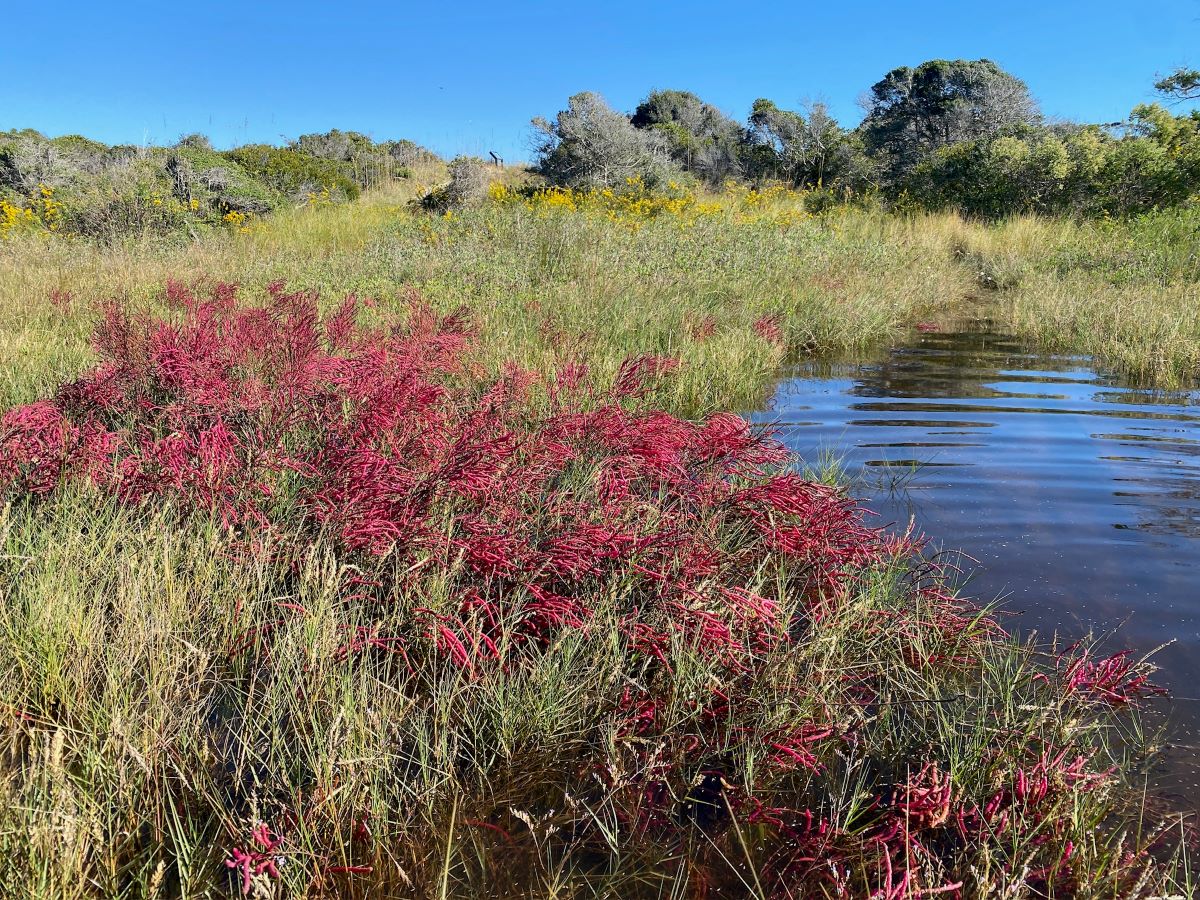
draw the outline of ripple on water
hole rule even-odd
[[[1177,693],[1171,709],[1177,743],[1189,749],[1200,743],[1200,689],[1200,513],[1200,390],[1158,391],[1130,385],[1113,374],[1094,369],[1085,357],[1041,355],[981,321],[960,331],[920,334],[880,358],[854,363],[805,363],[780,385],[770,407],[754,418],[777,425],[789,446],[810,461],[832,451],[851,474],[860,473],[862,489],[884,520],[906,524],[912,515],[937,545],[960,550],[976,561],[965,590],[986,601],[1003,596],[1021,627],[1077,635],[1090,628],[1115,634],[1112,643],[1148,650],[1172,641],[1155,659],[1163,668],[1159,678]],[[1169,757],[1168,785],[1200,807],[1196,752],[1186,748]]]

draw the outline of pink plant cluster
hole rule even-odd
[[[1004,773],[985,797],[975,797],[932,760],[886,785],[855,822],[831,822],[810,788],[857,739],[852,728],[829,712],[780,727],[767,705],[822,709],[804,680],[770,668],[821,617],[835,616],[862,572],[914,550],[866,524],[863,511],[836,490],[798,477],[783,446],[730,413],[690,421],[648,408],[643,397],[678,364],[656,355],[632,358],[603,389],[581,363],[544,375],[511,365],[496,379],[480,379],[469,363],[476,336],[465,313],[440,316],[412,295],[402,324],[352,296],[322,319],[315,294],[271,284],[265,305],[242,302],[233,285],[217,284],[205,293],[171,281],[163,317],[105,306],[94,339],[100,363],[49,399],[13,409],[0,418],[0,493],[37,498],[73,481],[132,505],[164,503],[218,517],[251,547],[308,546],[328,534],[363,573],[343,585],[346,608],[380,610],[345,627],[334,665],[379,655],[412,672],[430,664],[475,680],[544,652],[569,632],[591,633],[605,596],[632,675],[609,719],[616,750],[597,747],[580,779],[614,799],[624,834],[664,842],[733,817],[765,847],[764,884],[780,896],[859,896],[864,878],[878,899],[960,894],[964,883],[944,866],[969,842],[1041,842],[1048,858],[1024,876],[1031,884],[1066,891],[1075,877],[1064,823],[1055,819],[1064,792],[1092,789],[1108,776],[1059,747],[1031,747],[1025,767]],[[905,644],[908,665],[971,667],[973,652],[996,626],[937,588],[912,587],[923,595],[921,619],[896,613],[877,624]],[[1150,688],[1121,656],[1065,664],[1061,690],[1126,704]],[[688,727],[677,727],[669,717],[680,647],[701,655],[720,677],[694,699]],[[274,877],[277,838],[262,828],[226,862],[248,892],[253,877]],[[451,602],[410,603],[395,616],[396,598],[420,598],[431,574],[451,586]],[[751,781],[733,747],[759,747],[763,755]],[[264,625],[234,649],[247,653],[270,642]],[[857,686],[864,709],[878,702],[866,676]],[[500,818],[475,825],[512,841]],[[763,319],[755,330],[774,341],[779,322]]]
[[[250,849],[234,848],[225,863],[226,867],[238,873],[242,895],[249,895],[253,886],[255,878],[278,879],[280,874],[278,868],[277,850],[282,842],[281,836],[272,834],[266,824],[261,823],[251,831]]]

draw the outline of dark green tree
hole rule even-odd
[[[867,114],[860,128],[867,150],[878,157],[893,182],[914,168],[928,154],[960,142],[991,138],[1019,125],[1039,124],[1042,115],[1024,83],[988,59],[973,60],[930,60],[916,67],[897,67],[872,87],[866,101]]]
[[[749,121],[749,135],[754,151],[752,171],[757,177],[772,177],[787,180],[799,186],[829,185],[861,180],[862,165],[861,152],[852,138],[837,122],[822,103],[812,103],[805,113],[782,109],[768,99],[758,99],[753,105]]]
[[[1181,67],[1155,83],[1156,90],[1166,95],[1182,100],[1200,99],[1200,70]]]
[[[658,90],[650,93],[635,110],[630,122],[638,129],[655,131],[663,135],[672,158],[681,168],[715,185],[743,174],[743,151],[746,141],[746,134],[739,124],[691,92],[675,90]]]

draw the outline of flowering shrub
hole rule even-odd
[[[611,188],[575,189],[560,187],[540,187],[531,191],[521,191],[497,182],[489,186],[489,197],[493,202],[503,205],[519,204],[540,215],[571,213],[599,216],[634,229],[656,219],[666,219],[687,227],[702,219],[718,217],[732,225],[762,224],[782,228],[789,228],[812,218],[806,208],[812,193],[778,185],[760,189],[747,187],[730,180],[721,194],[705,197],[676,182],[670,182],[660,189],[652,189],[640,178],[632,177],[620,191]]]
[[[197,235],[226,223],[235,231],[257,230],[267,214],[310,197],[330,203],[357,199],[364,187],[378,187],[410,176],[404,161],[432,161],[437,158],[408,141],[375,143],[357,134],[305,135],[290,148],[256,144],[216,152],[204,135],[188,135],[172,147],[107,146],[74,134],[52,139],[29,129],[0,133],[0,240],[18,230],[86,237],[108,243],[133,235]],[[223,222],[222,217],[231,213],[252,221]]]
[[[222,222],[231,229],[239,233],[251,233],[258,222],[252,214],[243,212],[236,210],[231,210],[222,215]]]
[[[0,239],[5,238],[18,229],[41,228],[52,232],[60,229],[63,213],[61,204],[56,198],[54,188],[45,184],[39,184],[36,193],[26,206],[22,203],[12,203],[0,197]]]
[[[630,178],[625,189],[619,192],[611,188],[584,190],[555,187],[543,187],[526,194],[499,183],[490,186],[489,195],[493,201],[501,204],[521,203],[531,211],[547,214],[557,211],[598,214],[613,221],[634,225],[662,216],[686,221],[697,216],[714,215],[721,212],[720,204],[701,202],[693,192],[673,182],[663,191],[650,191],[640,179]]]
[[[412,295],[406,323],[361,324],[365,303],[352,296],[322,319],[315,295],[271,285],[265,306],[243,303],[233,285],[216,284],[206,297],[171,281],[163,298],[175,312],[161,318],[109,304],[94,334],[100,364],[47,399],[11,410],[0,419],[0,488],[10,499],[36,502],[74,481],[135,507],[167,504],[224,521],[246,553],[288,558],[331,539],[346,567],[338,603],[340,643],[324,666],[377,666],[417,708],[432,708],[445,681],[481,686],[534,669],[574,642],[617,659],[592,730],[555,750],[554,770],[525,784],[521,809],[498,794],[491,808],[464,822],[498,866],[519,863],[552,839],[602,870],[626,853],[653,853],[696,868],[688,878],[697,892],[744,889],[747,864],[766,896],[961,896],[995,883],[1068,897],[1077,886],[1078,800],[1113,783],[1094,746],[1073,733],[1005,734],[970,775],[930,742],[910,745],[887,717],[895,690],[878,664],[812,669],[814,634],[850,615],[855,598],[912,558],[913,544],[866,526],[863,511],[832,488],[799,478],[782,446],[729,413],[693,422],[644,407],[647,387],[678,367],[669,356],[628,359],[610,385],[596,385],[578,363],[545,376],[510,365],[496,378],[481,381],[470,359],[476,335],[465,312],[441,317]],[[1000,631],[995,623],[916,574],[856,629],[909,678],[934,671],[940,685],[965,692],[981,678]],[[1127,656],[1102,661],[1082,656],[1038,677],[1018,676],[1022,691],[1044,708],[1079,702],[1081,710],[1130,704],[1151,688]],[[225,864],[242,893],[279,877],[287,836],[258,823],[248,843],[232,833]],[[250,627],[229,653],[271,667],[274,634],[309,610],[289,600],[276,621]],[[312,877],[373,877],[374,868],[330,847]],[[422,762],[394,776],[418,778]],[[472,760],[485,780],[493,764]],[[981,859],[1003,875],[983,874]],[[440,765],[468,766],[467,756]]]
[[[37,222],[33,209],[25,206],[12,203],[0,197],[0,238],[8,237],[15,229],[34,226]]]

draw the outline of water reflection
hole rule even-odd
[[[1113,642],[1146,650],[1173,641],[1156,659],[1165,669],[1160,678],[1178,693],[1172,712],[1180,745],[1197,745],[1200,702],[1183,698],[1200,695],[1200,439],[1200,391],[1154,391],[1129,386],[1110,373],[1096,371],[1085,357],[1037,355],[983,321],[953,332],[919,334],[879,359],[857,363],[804,365],[779,387],[771,407],[757,418],[777,423],[790,446],[812,462],[826,451],[836,452],[851,474],[866,473],[863,482],[883,520],[906,524],[910,516],[940,545],[961,550],[976,561],[965,589],[985,601],[1002,597],[1022,628],[1076,635],[1090,628],[1117,634]],[[1171,771],[1176,788],[1200,805],[1194,750],[1174,754]]]

